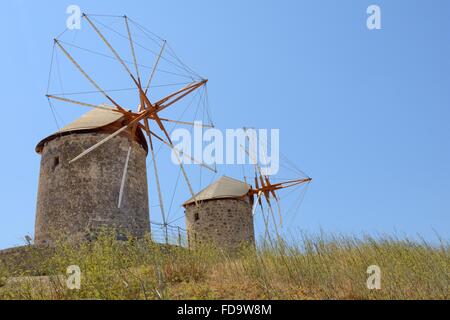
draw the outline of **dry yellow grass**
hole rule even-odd
[[[94,243],[85,243],[75,247],[67,243],[61,242],[50,257],[43,257],[36,253],[39,264],[32,265],[26,270],[9,270],[4,266],[0,266],[0,299],[301,299],[450,299],[450,249],[448,243],[441,241],[440,245],[386,238],[377,240],[368,237],[362,240],[344,237],[303,237],[298,241],[288,244],[281,242],[267,244],[257,249],[247,248],[231,254],[207,246],[194,252],[181,248],[156,245],[149,239],[125,242],[115,241],[112,235],[105,233]],[[65,281],[60,281],[69,265],[78,265],[82,272],[81,290],[68,290]],[[366,272],[369,265],[378,265],[382,270],[381,290],[368,290],[366,283],[368,276]],[[27,276],[46,276],[51,278],[21,278]]]

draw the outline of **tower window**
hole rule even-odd
[[[196,222],[200,220],[200,218],[199,213],[195,213],[194,215],[194,219]]]
[[[60,158],[58,157],[56,157],[53,159],[52,170],[53,170],[57,169],[55,168],[58,167],[60,163]]]

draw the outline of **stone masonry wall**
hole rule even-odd
[[[211,243],[226,249],[232,249],[244,244],[254,244],[255,240],[253,219],[252,212],[252,206],[246,201],[235,199],[222,199],[218,200],[212,200],[200,203],[198,209],[195,205],[191,205],[186,208],[186,223],[189,239],[189,244],[192,249],[197,245]]]
[[[118,209],[118,202],[121,182],[130,140],[122,136],[118,136],[106,143],[83,158],[71,164],[68,162],[91,146],[108,136],[104,133],[75,133],[70,135],[57,138],[46,143],[42,152],[38,194],[35,233],[35,244],[40,245],[51,244],[55,237],[63,237],[75,240],[81,240],[92,236],[102,228],[115,229],[122,233],[128,233],[135,236],[140,237],[150,232],[148,194],[146,167],[146,150],[137,142],[132,141],[132,150],[124,192],[122,208]]]

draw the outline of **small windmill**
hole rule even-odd
[[[124,69],[126,77],[128,77],[137,93],[136,99],[137,103],[135,107],[121,104],[97,83],[71,54],[67,48],[65,43],[57,38],[54,39],[54,44],[67,58],[79,72],[96,90],[95,92],[99,93],[111,104],[111,108],[68,98],[66,95],[46,94],[49,101],[56,100],[76,105],[97,109],[103,109],[121,114],[123,118],[123,127],[84,151],[76,157],[70,161],[71,164],[90,154],[115,137],[127,132],[131,133],[130,137],[135,137],[136,130],[142,130],[146,135],[150,146],[149,150],[152,158],[155,180],[158,192],[159,204],[164,225],[167,226],[168,222],[165,210],[156,159],[155,141],[158,141],[172,150],[178,161],[182,174],[192,196],[196,196],[182,161],[184,157],[189,157],[191,161],[216,173],[216,169],[197,160],[181,152],[175,148],[165,123],[170,123],[195,126],[200,124],[162,117],[161,113],[191,94],[202,88],[206,87],[208,80],[202,78],[194,79],[179,89],[161,98],[151,101],[149,94],[159,66],[163,58],[163,53],[169,49],[166,41],[161,39],[160,50],[156,55],[156,59],[146,82],[144,82],[140,68],[142,65],[137,61],[136,46],[142,46],[133,39],[130,25],[132,21],[139,29],[143,28],[125,15],[116,17],[123,19],[123,26],[126,31],[125,35],[116,32],[127,40],[129,44],[129,51],[132,57],[132,62],[126,61],[113,46],[94,22],[93,15],[83,14],[82,16],[115,59]],[[124,167],[117,204],[120,209],[126,186],[127,171],[132,151],[130,138],[130,145]],[[202,127],[213,127],[213,125],[206,124]],[[132,72],[130,65],[135,66]],[[188,68],[180,62],[183,68]],[[160,132],[155,132],[156,127]]]
[[[283,216],[281,208],[280,199],[278,192],[285,189],[291,189],[296,187],[307,186],[311,183],[312,179],[304,174],[301,170],[297,170],[298,174],[302,176],[302,177],[281,181],[273,184],[269,175],[263,173],[260,165],[252,152],[242,146],[244,150],[251,159],[254,164],[255,169],[254,176],[254,184],[248,194],[251,200],[254,205],[253,210],[253,214],[255,217],[258,206],[260,208],[265,227],[265,236],[270,238],[270,225],[272,222],[277,237],[279,237],[278,225],[282,227],[283,225]],[[275,216],[274,208],[271,201],[275,201],[278,213],[278,222]],[[264,201],[268,209],[267,215],[265,212]],[[248,132],[248,128],[244,128],[244,131]],[[247,177],[243,177],[246,181]]]
[[[292,188],[298,186],[309,184],[312,180],[312,178],[304,178],[285,181],[284,182],[274,183],[271,182],[269,176],[261,174],[261,171],[257,171],[254,178],[255,186],[250,190],[249,194],[252,198],[257,197],[257,198],[253,212],[254,216],[256,212],[256,206],[259,205],[262,213],[266,229],[266,234],[268,231],[270,222],[269,217],[264,214],[263,197],[269,209],[269,210],[276,233],[279,234],[277,223],[271,201],[274,200],[277,204],[279,219],[279,223],[281,227],[283,224],[283,220],[279,196],[277,194],[278,191],[285,189]]]

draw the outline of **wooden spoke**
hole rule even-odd
[[[102,110],[115,112],[123,114],[128,114],[128,112],[112,108],[100,106],[87,103],[74,100],[61,97],[52,95],[46,95],[46,97],[52,99],[61,101],[73,104],[91,108],[98,109]]]
[[[268,185],[271,185],[271,183],[268,176],[265,176],[266,184],[266,185],[270,186]],[[272,190],[270,191],[272,195],[274,198],[275,199],[277,199],[277,196],[274,190]]]
[[[269,197],[267,196],[272,195],[275,200],[276,200],[278,209],[278,214],[281,228],[283,224],[283,220],[280,208],[278,199],[274,189],[270,189],[271,183],[268,176],[265,176],[266,186],[268,189],[269,187],[269,191],[266,192],[266,197]]]
[[[163,45],[155,63],[153,67],[152,72],[149,78],[147,85],[145,89],[145,94],[147,94],[150,87],[152,81],[156,72],[158,66],[163,53],[167,42],[164,39]]]
[[[256,216],[256,210],[258,205],[258,203],[261,209],[261,213],[265,227],[265,239],[268,238],[270,239],[269,226],[269,222],[265,214],[264,208],[261,201],[261,198],[263,194],[261,191],[257,196],[257,202],[255,202],[253,210],[253,216]]]
[[[151,130],[150,134],[167,146],[172,150],[176,153],[175,154],[179,155],[180,152],[169,142],[166,141],[158,135],[152,131]],[[185,156],[195,163],[215,173],[217,173],[217,170],[198,160],[189,155],[183,154],[183,158]]]
[[[266,197],[266,201],[269,208],[270,216],[271,214],[272,221],[274,225],[274,229],[278,239],[280,236],[278,229],[277,223],[275,217],[274,211],[270,201],[271,200]]]
[[[120,187],[119,197],[118,208],[121,209],[123,198],[125,185],[128,169],[130,159],[132,150],[131,144],[128,150],[127,157],[125,163],[123,174]]]
[[[194,199],[196,206],[198,206],[199,205],[194,192],[192,186],[188,177],[181,159],[179,156],[178,152],[176,150],[173,146],[173,145],[167,142],[156,134],[154,132],[150,131],[150,134],[168,146],[173,150],[179,164],[184,178],[187,184],[191,194]]]
[[[99,86],[84,70],[75,60],[69,53],[61,44],[57,39],[54,39],[55,43],[66,56],[75,66],[90,83],[100,92],[112,103],[113,103],[115,107],[119,110],[123,112],[127,111],[123,108],[117,103]]]
[[[164,205],[162,192],[160,184],[159,175],[157,167],[156,159],[154,151],[153,140],[151,135],[149,135],[150,149],[153,164],[155,175],[155,179],[157,187],[158,194],[161,213],[164,225],[167,225],[167,217],[166,217]]]
[[[145,103],[144,98],[141,92],[141,78],[138,65],[135,48],[134,46],[134,42],[133,42],[130,28],[127,16],[124,16],[129,41],[132,55],[137,77],[137,81],[139,85],[138,87],[139,89],[140,105],[138,108],[139,112],[145,109]]]
[[[257,195],[258,193],[258,201],[261,206],[262,206],[262,202],[261,197],[262,191],[258,191],[260,190],[259,185],[258,177],[257,177],[258,175],[255,169],[255,189],[254,189],[255,191],[258,190]]]
[[[133,120],[127,125],[118,130],[106,138],[102,140],[88,149],[86,150],[78,156],[69,162],[71,164],[77,161],[104,144],[122,133],[130,127],[137,123],[141,120],[146,116],[146,113],[143,113],[143,114]]]
[[[103,35],[101,32],[86,14],[83,14],[82,17],[84,17],[90,25],[102,40],[111,51],[117,59],[125,69],[129,75],[131,75],[133,79],[134,77],[126,64],[116,51]]]
[[[115,137],[125,131],[125,130],[129,128],[126,126],[122,128],[109,136],[93,146],[86,150],[78,156],[69,162],[71,164],[77,161],[96,149]]]
[[[176,92],[162,99],[156,103],[154,104],[158,106],[158,111],[161,111],[167,108],[183,98],[199,88],[205,85],[208,81],[209,80],[204,80],[200,82],[195,82]],[[173,100],[171,102],[171,99],[175,99]]]
[[[311,182],[313,180],[310,178],[306,178],[308,179],[300,179],[287,181],[271,185],[270,186],[268,189],[273,188],[276,190],[293,187],[299,185]]]
[[[129,43],[130,41],[130,46],[134,64],[135,66],[137,78],[140,83],[140,79],[141,79],[137,61],[137,59],[134,44],[134,42],[133,42],[130,28],[127,16],[124,16],[126,26],[128,35]]]
[[[270,233],[269,221],[268,212],[266,216],[264,208],[261,204],[262,215],[265,226],[265,238],[267,238],[270,242],[271,238]]]
[[[283,219],[281,211],[281,207],[280,202],[278,198],[275,198],[276,203],[277,205],[278,213],[280,221],[280,226],[283,227]]]
[[[131,78],[139,90],[141,103],[141,107],[139,109],[140,112],[144,107],[142,104],[144,101],[148,108],[151,108],[152,106],[141,86],[140,80],[138,81],[133,75],[127,65],[114,48],[108,41],[101,32],[86,14],[83,14],[83,16],[102,40],[111,51],[116,58],[124,68]],[[136,62],[136,66],[137,68],[137,64]],[[132,48],[134,48],[133,45]]]
[[[189,122],[179,121],[163,118],[160,118],[161,121],[166,122],[174,123],[178,124],[194,126],[206,128],[214,128],[214,126],[212,125],[198,124],[193,122]]]

